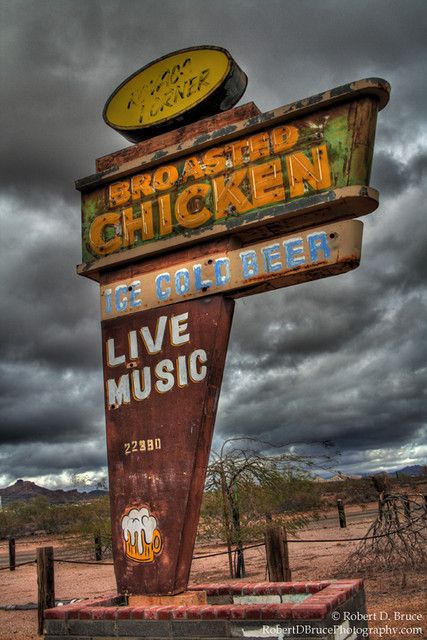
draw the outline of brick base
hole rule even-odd
[[[163,640],[184,640],[195,639],[214,640],[243,637],[300,640],[316,639],[325,640],[360,640],[367,638],[367,622],[363,619],[365,612],[364,590],[362,580],[274,583],[228,583],[191,586],[192,591],[206,591],[208,604],[188,605],[166,604],[137,606],[128,604],[125,596],[114,596],[51,609],[45,612],[45,640],[82,640],[86,638],[135,640],[139,638]],[[356,622],[347,621],[349,617],[354,618]]]

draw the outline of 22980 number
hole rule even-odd
[[[124,452],[126,456],[135,453],[143,453],[161,449],[161,438],[154,438],[156,439],[136,440],[130,442],[124,443]]]

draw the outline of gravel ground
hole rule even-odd
[[[408,572],[404,576],[391,572],[365,578],[368,612],[376,615],[371,624],[371,638],[381,637],[385,640],[396,640],[403,637],[416,639],[427,637],[426,574],[420,573]],[[306,542],[290,544],[290,559],[293,580],[312,580],[329,578],[343,562],[356,543],[344,541],[365,533],[372,519],[370,512],[353,507],[347,513],[354,513],[356,517],[349,522],[347,529],[338,529],[334,513],[331,518],[314,523],[300,533],[300,537],[309,540],[324,538],[340,538],[343,542],[323,543]],[[116,591],[113,566],[64,564],[56,563],[55,568],[56,599],[86,598],[106,595]],[[35,564],[16,568],[16,572],[0,571],[0,605],[35,603],[37,599]],[[0,638],[4,640],[14,639],[37,640],[37,611],[0,611]],[[193,561],[190,583],[228,580],[228,567],[226,555]],[[266,575],[264,547],[245,551],[247,581],[264,580]],[[17,554],[26,553],[31,554],[39,546],[54,545],[57,555],[63,550],[63,542],[45,537],[17,540]],[[198,546],[195,551],[196,555],[220,551],[224,547],[214,546]],[[350,566],[342,572],[341,578],[356,577]],[[7,552],[7,545],[4,541],[0,543],[0,557]],[[423,633],[419,633],[415,627],[423,627]],[[387,631],[386,626],[397,630]],[[422,619],[415,619],[421,615]]]

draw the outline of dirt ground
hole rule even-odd
[[[339,530],[336,515],[332,512],[328,518],[310,524],[298,537],[310,542],[291,542],[289,548],[293,580],[307,580],[326,579],[332,576],[345,578],[364,577],[368,612],[375,615],[371,623],[371,638],[381,637],[385,640],[395,640],[402,637],[411,638],[426,638],[427,628],[426,574],[421,572],[385,573],[372,577],[356,575],[351,566],[346,566],[339,576],[335,574],[356,544],[345,540],[363,535],[374,517],[371,509],[363,510],[355,506],[347,510],[348,527]],[[115,583],[113,567],[104,565],[80,565],[55,563],[56,599],[84,598],[108,595],[115,592]],[[37,602],[36,579],[36,566],[33,564],[17,568],[14,572],[0,570],[0,607]],[[37,640],[37,611],[0,610],[0,640]],[[190,583],[222,581],[229,581],[227,557],[225,555],[193,561]],[[41,546],[54,545],[56,558],[64,554],[64,542],[45,537],[17,540],[17,562],[35,557],[35,549]],[[245,551],[245,558],[248,581],[266,580],[266,565],[264,547]],[[195,555],[222,551],[222,546],[197,546]],[[7,552],[7,542],[1,541],[0,546],[0,564],[4,565]],[[318,538],[339,539],[342,542],[313,542]],[[421,627],[423,632],[416,631]]]

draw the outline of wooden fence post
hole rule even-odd
[[[95,560],[97,561],[101,561],[102,559],[102,542],[101,535],[99,531],[96,531],[94,534],[95,554]]]
[[[9,565],[10,571],[14,571],[15,570],[16,562],[16,556],[15,539],[13,538],[9,538]]]
[[[286,528],[272,525],[266,528],[264,536],[265,540],[267,562],[269,578],[270,582],[276,582],[291,581],[291,571],[289,565],[289,558]]]
[[[344,506],[343,502],[341,499],[337,499],[337,504],[340,528],[346,528],[346,518]]]
[[[55,607],[54,571],[54,558],[53,547],[37,548],[37,574],[38,596],[38,634],[43,635],[44,612],[46,609]]]

